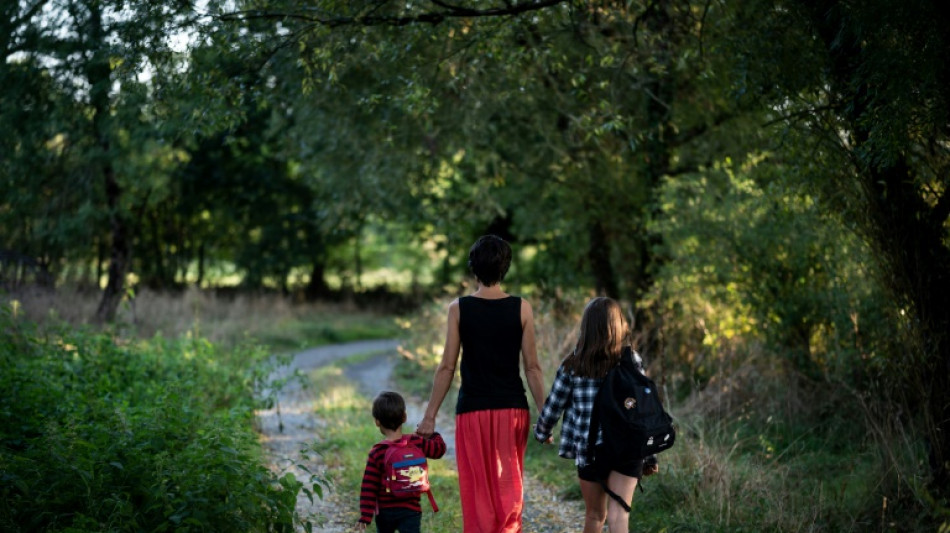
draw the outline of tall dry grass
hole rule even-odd
[[[289,298],[274,294],[239,294],[224,296],[192,287],[180,293],[159,292],[143,289],[121,303],[113,328],[120,333],[145,338],[158,334],[174,337],[188,333],[197,334],[215,343],[229,344],[246,337],[266,334],[279,325],[295,321],[313,320],[317,317],[338,317],[344,315],[358,315],[362,313],[351,303],[295,303]],[[0,295],[0,304],[12,310],[17,317],[40,323],[65,323],[75,326],[97,327],[95,316],[100,297],[99,292],[62,287],[55,290],[28,288]]]

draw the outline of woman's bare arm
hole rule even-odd
[[[525,375],[529,388],[539,413],[543,407],[545,399],[545,391],[543,379],[543,372],[537,355],[533,313],[531,306],[526,300],[522,298],[521,313],[523,331],[521,349]]]
[[[459,316],[460,316],[458,299],[449,304],[446,337],[442,358],[436,370],[428,404],[423,419],[416,428],[416,433],[428,439],[435,431],[435,419],[453,381],[460,351]]]

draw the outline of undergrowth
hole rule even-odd
[[[13,532],[56,531],[70,532],[131,531],[293,531],[295,501],[304,484],[289,474],[282,476],[267,469],[253,426],[255,399],[269,373],[264,350],[247,344],[224,350],[201,338],[186,336],[171,340],[158,337],[142,341],[125,341],[104,333],[72,329],[42,329],[4,313],[0,317],[0,433],[0,530]]]

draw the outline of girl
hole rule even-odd
[[[539,415],[535,430],[535,438],[542,443],[550,443],[552,431],[562,412],[566,409],[558,454],[562,457],[575,459],[580,486],[585,505],[584,533],[600,533],[606,519],[610,533],[627,533],[629,514],[620,503],[609,498],[605,488],[609,489],[625,502],[628,509],[640,476],[655,473],[657,467],[653,464],[645,468],[642,459],[631,465],[611,465],[592,462],[587,448],[592,407],[601,384],[608,371],[619,363],[622,357],[632,357],[637,366],[642,369],[642,359],[626,344],[629,332],[619,304],[615,300],[598,296],[588,303],[583,313],[576,349],[560,365],[550,392]]]

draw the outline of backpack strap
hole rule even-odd
[[[610,379],[611,371],[608,371],[604,378],[598,391],[594,398],[592,408],[588,431],[587,450],[588,459],[591,464],[594,462],[595,458],[596,443],[600,425],[599,398],[608,379]]]
[[[609,488],[606,483],[606,480],[601,480],[600,483],[607,495],[617,502],[627,513],[631,513],[631,506],[624,501],[621,496],[616,493]],[[643,490],[638,481],[638,486],[642,492]]]
[[[433,493],[430,487],[430,490],[426,491],[426,493],[428,496],[429,501],[433,511],[437,513],[439,510],[438,504],[437,506]]]

